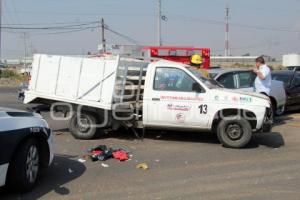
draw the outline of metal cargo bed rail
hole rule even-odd
[[[120,58],[118,68],[116,74],[116,78],[114,91],[113,102],[115,111],[120,112],[120,115],[129,117],[133,120],[139,120],[142,115],[143,98],[145,78],[148,64],[148,62],[144,62],[138,61],[132,59],[124,58]],[[128,121],[125,127],[129,127],[132,122]]]
[[[115,89],[113,100],[114,103],[138,103],[143,100],[143,95],[145,79],[146,72],[147,70],[148,62],[137,62],[133,60],[121,58],[119,62],[119,66],[118,66],[116,78]]]

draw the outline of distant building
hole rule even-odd
[[[106,44],[106,52],[114,54],[119,54],[131,56],[140,56],[140,53],[143,46],[135,45],[124,45],[110,44]],[[104,49],[103,49],[102,45],[100,45],[98,46],[98,50],[100,53],[104,53]]]
[[[228,57],[222,56],[211,56],[211,60],[212,66],[231,66],[236,64],[247,65],[253,65],[255,60],[258,57],[256,56],[226,56]]]
[[[1,63],[8,65],[17,65],[24,64],[25,60],[24,57],[23,59],[3,59],[2,58]],[[27,59],[26,57],[26,62],[27,64],[31,64],[33,59],[32,57],[28,57]]]
[[[300,66],[300,54],[285,54],[287,55],[283,55],[283,59],[282,64],[284,67],[293,66]]]
[[[226,56],[228,57],[220,56],[211,56],[211,66],[227,66],[232,67],[237,66],[246,66],[244,67],[250,66],[254,66],[255,62],[255,59],[259,56],[252,56],[246,55],[244,56]],[[270,57],[272,56],[263,55],[263,56],[268,64],[268,65],[275,66],[277,67],[281,65],[281,62],[276,60],[277,59]]]

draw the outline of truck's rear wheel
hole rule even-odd
[[[69,127],[70,131],[74,138],[79,139],[85,139],[85,140],[94,138],[96,135],[97,129],[96,124],[97,126],[97,119],[92,113],[86,112],[81,112],[79,116],[76,112],[74,115],[73,115],[69,123]]]
[[[248,144],[252,137],[252,129],[250,123],[246,120],[244,118],[232,116],[233,117],[227,117],[224,119],[222,119],[218,125],[217,130],[217,135],[219,140],[225,147],[236,148],[241,148],[247,145]]]

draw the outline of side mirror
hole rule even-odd
[[[192,90],[198,93],[201,93],[202,91],[202,89],[199,83],[195,82],[194,82],[192,86]]]

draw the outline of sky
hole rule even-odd
[[[98,21],[103,17],[108,28],[135,40],[135,43],[142,45],[157,45],[157,0],[2,0],[2,58],[23,58],[25,47],[29,55],[33,53],[64,54],[85,54],[89,51],[96,52],[98,45],[101,41],[101,31],[97,24],[88,25],[89,29],[75,32],[62,30],[38,30],[8,29],[4,27],[40,27],[58,27]],[[162,14],[166,17],[162,24],[162,37],[163,45],[205,47],[212,48],[212,55],[224,55],[224,25],[225,5],[228,4],[230,8],[230,54],[235,55],[242,55],[248,53],[252,55],[269,55],[280,58],[282,54],[300,52],[300,0],[192,0],[162,0]],[[106,39],[108,44],[132,44],[133,41],[106,30]]]

